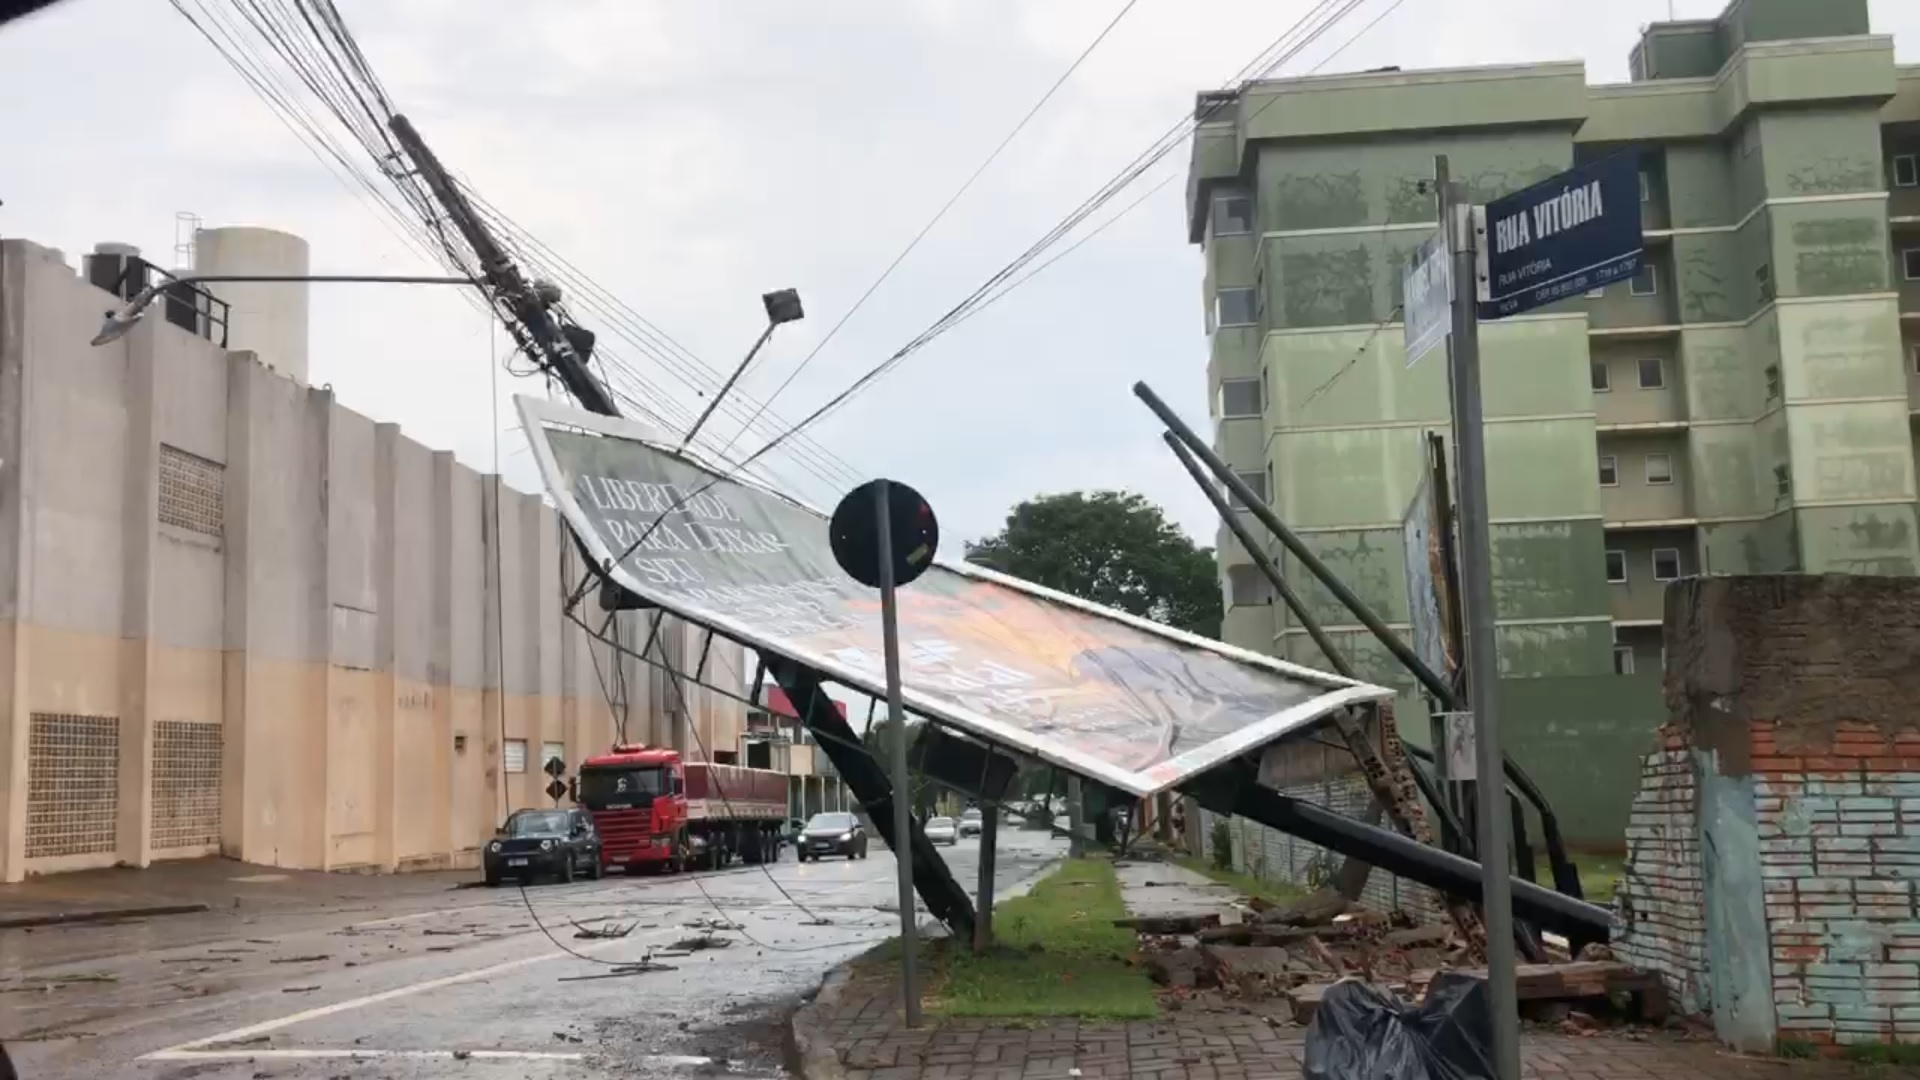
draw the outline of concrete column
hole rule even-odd
[[[509,779],[504,769],[505,707],[505,628],[504,533],[507,522],[504,500],[505,490],[498,476],[487,476],[482,479],[482,551],[484,587],[482,604],[484,629],[481,732],[478,750],[484,755],[485,775],[492,778],[493,817],[497,822],[510,810]]]
[[[455,571],[453,490],[455,459],[450,451],[432,452],[428,522],[431,555],[430,640],[427,663],[433,694],[434,753],[431,765],[446,784],[447,798],[436,807],[435,848],[450,860],[463,845],[455,833],[455,805],[461,801],[463,780],[454,749],[454,709],[456,682],[453,676],[454,578]]]
[[[377,689],[373,704],[375,862],[389,873],[398,868],[399,832],[396,791],[401,750],[396,725],[400,679],[398,610],[403,596],[399,560],[400,530],[422,526],[420,509],[402,504],[399,497],[398,451],[401,438],[399,425],[387,423],[375,426],[374,498],[376,507],[374,565],[376,616],[374,665]]]
[[[261,407],[255,366],[250,353],[228,353],[227,442],[224,503],[224,606],[223,675],[224,755],[222,765],[222,852],[233,858],[258,858],[253,835],[255,788],[261,783],[259,770],[248,767],[264,750],[250,728],[254,713],[249,707],[256,693],[251,646],[257,632],[253,576],[257,505],[253,488],[256,454],[254,419]]]
[[[122,617],[120,652],[118,858],[124,864],[143,868],[151,862],[152,767],[154,728],[151,693],[154,665],[154,563],[158,517],[158,424],[156,331],[167,324],[146,320],[127,336],[127,377],[124,394],[128,424],[124,497]]]
[[[320,665],[317,708],[312,709],[317,784],[309,792],[321,802],[313,829],[318,834],[304,839],[316,845],[318,869],[331,870],[335,864],[332,839],[334,834],[332,748],[335,735],[332,713],[338,675],[334,661],[336,649],[333,612],[337,587],[330,547],[339,516],[337,502],[323,495],[321,514],[323,524],[315,570],[317,603],[305,614],[309,627],[308,641],[318,646],[310,660]],[[320,491],[328,492],[333,481],[334,395],[330,390],[320,389],[305,393],[306,412],[319,433]]]
[[[24,310],[26,297],[23,242],[0,242],[0,881],[17,882],[24,877],[30,714],[27,687],[30,655],[23,603],[32,571],[33,480],[26,451],[31,446],[32,382],[26,361],[24,321],[17,314]]]

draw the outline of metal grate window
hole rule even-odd
[[[117,845],[118,807],[119,719],[112,717],[34,713],[31,717],[29,744],[26,855],[30,858],[115,852]]]
[[[218,723],[159,721],[154,734],[152,844],[155,849],[205,848],[220,842],[223,727]]]
[[[160,448],[158,467],[158,515],[161,523],[217,538],[222,536],[224,523],[224,465],[163,444]]]

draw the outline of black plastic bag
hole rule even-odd
[[[1304,1080],[1491,1080],[1491,1016],[1484,979],[1455,972],[1440,972],[1429,985],[1424,1001],[1417,1008],[1359,979],[1347,978],[1326,988],[1305,1037]]]

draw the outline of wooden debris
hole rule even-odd
[[[1221,919],[1218,913],[1132,917],[1113,920],[1113,926],[1131,929],[1141,933],[1189,935],[1196,934],[1205,928],[1221,926]]]
[[[1578,961],[1567,964],[1525,964],[1516,966],[1516,993],[1518,1001],[1572,1001],[1623,996],[1629,999],[1640,1019],[1649,1023],[1664,1023],[1668,1012],[1668,999],[1665,985],[1658,973],[1636,969],[1623,963],[1607,961]],[[1423,989],[1436,973],[1424,972],[1414,976],[1412,981]],[[1486,969],[1461,969],[1465,974],[1486,978]]]

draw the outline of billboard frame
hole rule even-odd
[[[1122,624],[1169,641],[1323,688],[1325,692],[1142,771],[1128,771],[1068,746],[1052,743],[1014,726],[904,686],[905,705],[918,716],[1070,770],[1138,797],[1147,797],[1169,789],[1251,751],[1311,729],[1337,709],[1393,698],[1393,690],[1308,668],[1152,622],[965,562],[935,557],[937,567]],[[676,450],[666,432],[645,423],[587,412],[543,398],[516,394],[514,403],[546,488],[562,518],[599,567],[611,565],[610,576],[624,588],[666,612],[760,651],[787,657],[836,682],[878,698],[886,693],[882,680],[821,654],[767,637],[745,623],[640,586],[593,529],[582,527],[589,519],[563,478],[546,433],[552,427],[636,442],[718,479],[778,500],[826,520],[821,510],[687,450]]]

